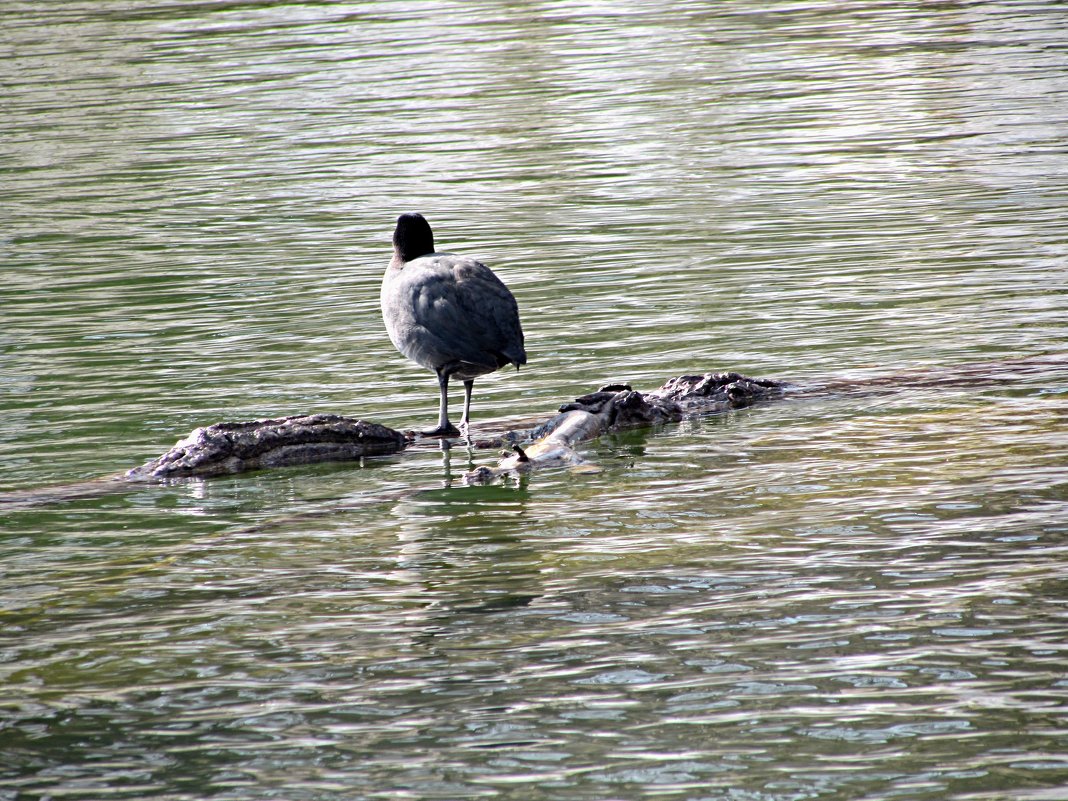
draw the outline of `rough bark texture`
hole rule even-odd
[[[479,468],[464,477],[471,483],[485,482],[501,475],[557,464],[579,465],[582,461],[573,446],[609,431],[680,420],[685,416],[737,408],[780,395],[787,385],[773,381],[752,379],[733,372],[675,377],[653,392],[642,394],[625,385],[611,385],[562,406],[558,415],[530,431],[512,432],[485,445],[512,444],[517,453],[501,461],[497,468]],[[351,460],[395,453],[405,448],[411,438],[386,426],[334,415],[321,414],[237,423],[221,423],[196,429],[164,454],[124,474],[128,481],[150,481],[222,475],[273,467]],[[533,444],[521,449],[517,443],[533,440]]]
[[[403,434],[381,425],[335,415],[317,414],[239,423],[220,423],[196,429],[161,456],[127,472],[125,478],[132,481],[143,481],[212,476],[265,468],[325,462],[357,460],[363,457],[396,453],[405,447],[407,440]]]
[[[472,484],[548,465],[583,466],[575,445],[609,431],[680,420],[685,416],[722,412],[781,397],[789,391],[791,397],[832,397],[912,390],[918,387],[997,387],[1044,378],[1060,392],[1068,364],[1068,354],[1048,354],[946,368],[914,370],[848,380],[840,379],[802,386],[749,378],[733,372],[678,376],[652,392],[642,394],[625,385],[611,385],[562,406],[559,414],[531,429],[536,421],[514,421],[515,430],[473,444],[480,448],[511,447],[515,452],[493,468],[481,467],[464,476]],[[312,415],[246,423],[223,423],[196,430],[164,455],[124,474],[57,486],[19,490],[0,494],[0,508],[37,505],[124,491],[130,483],[215,475],[269,467],[346,460],[399,452],[416,438],[379,425],[333,415]],[[435,440],[417,440],[413,447],[426,447]]]
[[[611,431],[677,421],[686,416],[726,411],[751,405],[759,401],[779,397],[791,386],[786,383],[745,377],[737,373],[709,373],[701,375],[687,375],[671,379],[658,389],[648,393],[641,393],[624,384],[609,385],[560,407],[560,413],[530,433],[533,444],[524,448],[513,444],[515,453],[503,458],[495,468],[479,467],[463,476],[466,483],[486,483],[506,474],[519,473],[550,465],[579,465],[582,461],[574,445]]]

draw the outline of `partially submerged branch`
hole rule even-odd
[[[994,387],[1047,375],[1060,386],[1068,361],[1065,354],[1049,354],[950,368],[920,370],[798,387],[777,381],[753,379],[734,373],[714,373],[676,377],[650,393],[636,392],[626,385],[611,385],[562,406],[559,413],[542,424],[475,443],[480,448],[512,447],[515,451],[493,467],[480,467],[464,476],[467,483],[487,482],[504,475],[552,465],[582,465],[576,446],[602,434],[623,429],[681,420],[685,417],[727,411],[785,395],[812,397],[922,387]],[[397,453],[416,438],[374,423],[334,415],[320,414],[241,423],[222,423],[197,429],[158,458],[121,475],[51,487],[20,490],[0,494],[0,507],[42,504],[119,492],[134,482],[203,477],[281,466],[352,460]]]
[[[406,437],[399,432],[381,425],[335,415],[317,414],[241,423],[220,423],[196,429],[161,456],[127,472],[124,477],[131,481],[212,476],[265,468],[339,461],[353,461],[365,457],[391,454],[402,450],[407,443]]]
[[[574,447],[580,443],[612,431],[678,421],[687,416],[727,411],[751,405],[759,401],[780,397],[790,385],[777,381],[749,378],[736,373],[711,373],[676,377],[650,393],[637,392],[627,385],[610,385],[562,406],[559,414],[529,434],[534,442],[501,459],[496,468],[479,467],[463,476],[466,483],[486,483],[506,474],[527,472],[544,466],[577,465],[582,461]]]
[[[656,391],[644,394],[623,385],[611,385],[564,405],[555,417],[527,432],[511,432],[486,444],[499,446],[503,442],[522,446],[495,468],[480,468],[464,476],[468,482],[485,482],[505,473],[525,471],[556,464],[576,465],[582,461],[574,446],[605,433],[632,427],[680,420],[685,416],[737,408],[779,395],[787,385],[774,381],[751,379],[732,372],[673,378]],[[219,423],[194,430],[163,455],[123,474],[127,481],[146,481],[215,476],[266,468],[358,459],[396,453],[407,447],[412,437],[381,425],[335,415],[319,414],[239,423]]]

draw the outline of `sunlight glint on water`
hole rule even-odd
[[[648,390],[679,373],[732,369],[809,386],[902,373],[877,391],[849,385],[700,421],[604,437],[585,452],[600,473],[543,472],[488,487],[463,487],[458,477],[494,454],[424,450],[376,461],[275,471],[35,505],[0,504],[0,798],[561,798],[1051,800],[1068,784],[1064,747],[1068,404],[1063,357],[1066,348],[1067,52],[1059,5],[694,4],[424,4],[107,3],[7,3],[0,38],[6,103],[1,117],[0,492],[31,490],[116,473],[159,453],[198,424],[315,411],[343,413],[410,429],[433,420],[436,382],[392,350],[378,314],[378,290],[396,214],[419,209],[433,224],[439,246],[486,260],[519,298],[531,363],[521,370],[479,379],[474,421],[551,414],[558,404],[610,381]],[[987,363],[986,381],[952,385],[925,380]]]

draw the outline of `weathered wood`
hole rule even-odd
[[[749,378],[736,373],[713,373],[676,377],[650,393],[639,393],[624,385],[611,385],[562,406],[558,414],[538,426],[536,420],[513,421],[514,430],[469,444],[479,448],[511,447],[515,451],[493,467],[480,467],[464,476],[470,484],[490,481],[497,477],[552,465],[582,466],[583,461],[575,446],[601,434],[638,426],[676,421],[688,416],[721,412],[788,395],[798,398],[890,392],[921,387],[995,387],[1046,376],[1060,387],[1068,362],[1067,354],[1049,354],[954,367],[901,372],[852,380],[831,380],[801,387],[781,382]],[[58,486],[20,490],[0,494],[0,507],[31,506],[124,491],[133,482],[203,477],[270,467],[348,460],[389,454],[438,440],[417,438],[376,424],[334,415],[321,414],[241,423],[222,423],[196,430],[163,455],[124,474]]]
[[[736,408],[779,395],[787,385],[780,382],[748,378],[735,372],[675,377],[656,390],[645,395],[625,385],[610,385],[562,406],[559,414],[534,429],[506,434],[479,446],[510,443],[517,451],[494,468],[479,468],[464,477],[470,482],[485,482],[508,472],[522,472],[555,464],[578,464],[582,461],[574,445],[611,431],[679,420],[688,415]],[[161,456],[124,473],[126,481],[152,481],[207,477],[273,467],[351,460],[395,453],[405,448],[414,437],[374,423],[328,414],[318,414],[236,423],[220,423],[196,429]],[[520,443],[533,441],[525,448]]]
[[[404,434],[381,425],[330,414],[316,414],[238,423],[220,423],[196,429],[161,456],[125,473],[124,478],[130,481],[144,481],[213,476],[266,468],[337,461],[353,461],[364,457],[391,454],[402,450],[408,442]]]
[[[771,380],[750,378],[736,373],[709,373],[676,377],[650,393],[641,393],[624,384],[609,385],[560,407],[560,413],[528,434],[533,444],[520,447],[514,435],[508,438],[515,452],[502,458],[495,468],[479,467],[465,474],[464,481],[471,484],[487,483],[504,475],[527,472],[540,467],[583,464],[575,445],[612,431],[678,421],[687,416],[727,411],[781,396],[792,385]]]

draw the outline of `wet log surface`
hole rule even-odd
[[[736,373],[678,376],[651,393],[636,392],[628,385],[609,385],[564,405],[555,417],[528,431],[510,431],[493,439],[475,442],[476,447],[512,446],[517,452],[494,468],[480,468],[464,478],[471,482],[485,482],[509,472],[525,472],[548,465],[581,463],[574,445],[608,432],[680,420],[686,416],[738,408],[779,396],[787,385],[774,381],[749,378]],[[411,433],[406,434],[374,423],[333,415],[320,414],[237,423],[220,423],[196,429],[161,456],[123,474],[127,481],[160,481],[217,476],[267,468],[350,460],[398,453],[417,437]]]
[[[565,465],[580,465],[582,460],[575,447],[582,442],[613,431],[679,421],[685,417],[726,411],[781,397],[791,385],[777,381],[750,378],[737,373],[710,373],[699,375],[686,375],[671,379],[658,389],[648,393],[635,392],[629,385],[609,385],[562,406],[559,414],[522,437],[511,431],[507,439],[484,444],[492,445],[511,444],[514,452],[501,460],[495,468],[479,467],[463,476],[466,483],[487,483],[507,474],[528,472],[539,467]],[[532,440],[530,446],[520,446],[520,440]]]
[[[643,394],[624,384],[610,385],[561,406],[559,412],[544,422],[536,419],[514,421],[507,432],[463,444],[477,449],[512,448],[494,467],[478,467],[463,476],[466,483],[486,483],[503,476],[551,466],[581,467],[584,463],[575,446],[603,434],[630,428],[674,422],[693,416],[720,413],[786,397],[797,398],[851,396],[937,387],[998,387],[1046,375],[1060,387],[1068,362],[1064,353],[963,366],[893,373],[852,380],[834,380],[802,386],[730,373],[708,373],[675,377],[657,389]],[[123,474],[52,487],[21,490],[0,495],[0,505],[37,505],[118,492],[140,484],[187,480],[276,467],[345,461],[395,454],[409,448],[443,447],[438,440],[401,432],[370,422],[327,413],[238,423],[220,423],[196,429],[164,454]]]
[[[164,454],[124,474],[126,481],[145,481],[214,476],[268,468],[339,461],[354,461],[367,457],[396,453],[406,446],[407,438],[401,433],[382,425],[335,415],[317,414],[239,423],[220,423],[196,429]]]

